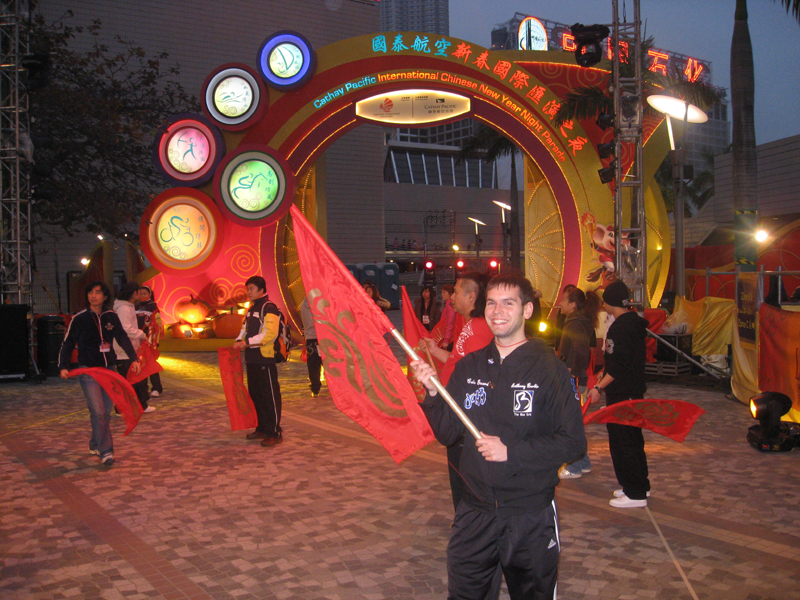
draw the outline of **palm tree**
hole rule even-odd
[[[754,70],[751,38],[749,33],[747,5],[746,0],[736,0],[730,64],[731,82],[733,203],[734,207],[734,251],[736,262],[742,264],[743,270],[756,270],[756,249],[750,233],[756,225],[758,200],[757,187],[758,172],[754,120]],[[783,7],[800,23],[800,0],[780,0]]]
[[[512,207],[509,218],[510,232],[510,265],[513,271],[521,271],[520,250],[520,232],[518,186],[516,174],[516,154],[519,150],[510,140],[488,126],[478,124],[475,134],[464,141],[457,156],[459,161],[469,158],[480,158],[488,162],[493,161],[502,156],[511,156],[510,200],[508,204]]]
[[[713,171],[715,155],[710,149],[706,148],[700,152],[704,165],[702,170],[695,172],[694,176],[684,189],[684,217],[692,217],[714,196],[715,176]],[[662,163],[656,172],[654,178],[660,189],[667,212],[672,213],[674,208],[673,167],[669,155]]]
[[[642,85],[644,96],[669,92],[690,102],[702,106],[710,106],[719,101],[719,94],[714,88],[703,82],[690,82],[686,80],[683,73],[677,68],[667,76],[651,71],[649,67],[652,60],[648,52],[654,46],[654,41],[652,37],[642,40],[640,51],[643,58]],[[565,96],[557,113],[553,118],[557,126],[574,119],[583,120],[594,119],[600,114],[614,114],[614,103],[613,92],[611,88],[613,75],[609,73],[607,80],[602,86],[591,86],[575,89]],[[634,77],[635,61],[635,50],[631,50],[632,60],[620,62],[620,76],[624,78]],[[661,117],[645,102],[643,107],[646,114]]]

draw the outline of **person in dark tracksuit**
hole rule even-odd
[[[262,446],[271,447],[282,443],[281,414],[282,402],[274,352],[274,342],[280,331],[280,312],[276,305],[270,301],[266,292],[266,282],[261,276],[252,276],[245,282],[246,291],[251,303],[244,320],[242,329],[232,347],[244,349],[249,392],[256,411],[258,422],[256,429],[245,437],[251,440],[260,439]]]
[[[646,330],[649,322],[628,309],[629,290],[623,282],[615,281],[603,291],[604,309],[615,318],[606,335],[604,359],[605,369],[603,376],[589,393],[588,399],[591,403],[599,400],[601,391],[605,390],[607,406],[631,399],[641,399],[647,389],[645,377],[646,345]],[[647,506],[647,498],[650,494],[650,485],[644,438],[641,428],[608,422],[609,447],[616,477],[622,487],[614,492],[609,504],[617,508],[641,508]]]
[[[307,296],[301,304],[301,315],[303,326],[303,335],[305,339],[305,343],[307,366],[311,392],[312,397],[319,397],[321,386],[322,360],[320,355],[317,336],[312,312]]]
[[[60,376],[65,380],[68,376],[68,369],[73,351],[77,345],[79,367],[97,367],[115,370],[116,356],[111,342],[116,341],[124,351],[131,362],[130,369],[135,373],[139,372],[140,365],[134,348],[118,316],[111,308],[111,294],[107,285],[101,281],[96,281],[89,284],[86,289],[86,309],[76,314],[71,321],[62,344],[59,357]],[[110,427],[110,417],[113,404],[110,398],[95,379],[88,375],[80,375],[79,380],[90,414],[92,433],[89,444],[89,453],[99,457],[104,467],[114,464],[113,443]]]
[[[524,323],[533,313],[534,292],[529,281],[517,274],[496,275],[488,284],[485,317],[494,337],[490,345],[465,356],[457,363],[446,388],[480,432],[481,438],[475,441],[468,432],[459,467],[465,481],[464,494],[455,514],[448,550],[448,598],[455,600],[494,600],[497,591],[493,579],[500,566],[512,600],[555,598],[560,548],[555,500],[559,466],[586,451],[586,442],[582,419],[569,371],[540,338],[525,339]],[[462,436],[468,430],[444,401],[432,383],[433,369],[421,360],[411,363],[416,378],[429,390],[421,406],[438,440]]]

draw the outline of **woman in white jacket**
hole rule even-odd
[[[145,332],[138,328],[137,320],[134,303],[140,287],[137,283],[130,281],[122,285],[112,308],[118,316],[125,332],[136,350],[146,338]],[[135,391],[144,413],[151,413],[155,411],[154,407],[148,406],[149,394],[146,379],[132,385]],[[132,362],[118,343],[114,340],[114,348],[117,358],[117,369],[121,376],[126,377]]]

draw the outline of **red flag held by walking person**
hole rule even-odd
[[[683,442],[696,421],[706,411],[694,404],[684,401],[660,399],[635,399],[616,403],[584,416],[584,423],[613,423],[643,428],[673,439],[678,442]]]
[[[296,207],[292,205],[291,212],[301,272],[318,335],[319,348],[325,364],[326,382],[337,407],[371,433],[398,463],[434,439],[432,432],[405,375],[383,336],[394,329],[392,324]]]
[[[409,297],[405,286],[401,286],[401,301],[403,320],[403,335],[408,343],[415,348],[419,347],[421,339],[432,337],[419,320],[414,313],[413,304]],[[426,392],[425,388],[415,379],[409,365],[407,372],[407,377],[418,400],[421,401],[424,399]],[[431,365],[438,373],[443,364],[434,358],[425,350],[420,350],[419,355]],[[407,356],[407,361],[410,366],[411,358]]]
[[[219,370],[228,409],[232,431],[257,427],[257,417],[253,403],[245,384],[240,349],[231,347],[222,347],[218,349]]]
[[[138,372],[134,374],[132,370],[128,370],[127,379],[129,383],[134,384],[144,380],[156,373],[163,371],[163,367],[157,362],[157,353],[152,345],[146,341],[142,343],[137,351],[137,357],[140,364],[140,368]]]
[[[67,377],[72,378],[85,374],[95,379],[112,401],[126,424],[125,437],[137,426],[142,414],[141,405],[130,383],[117,372],[106,368],[98,367],[89,368],[80,368],[69,371]]]

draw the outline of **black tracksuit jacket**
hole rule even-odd
[[[647,389],[645,374],[646,348],[646,330],[649,322],[633,311],[629,311],[616,318],[609,328],[606,337],[604,358],[605,372],[614,377],[613,381],[605,387],[607,403],[612,403],[621,399],[638,399],[642,398]]]
[[[78,362],[80,366],[89,367],[113,367],[116,363],[116,354],[112,346],[108,352],[100,352],[100,345],[103,340],[110,345],[115,338],[131,360],[137,360],[137,355],[129,338],[124,330],[117,314],[112,310],[103,311],[99,317],[94,311],[87,309],[76,314],[71,321],[60,350],[59,363],[59,370],[68,369],[72,352],[77,344],[78,350]],[[102,330],[102,341],[100,334]]]
[[[535,513],[543,509],[553,500],[555,487],[559,481],[557,473],[561,465],[586,452],[586,441],[580,409],[568,370],[542,339],[533,338],[507,356],[502,362],[494,342],[482,349],[469,354],[458,362],[447,386],[448,391],[479,430],[488,435],[499,436],[508,449],[508,460],[504,462],[487,462],[479,452],[471,435],[467,435],[458,469],[465,481],[464,501],[482,510],[504,514]],[[467,431],[442,397],[428,395],[421,406],[438,440],[449,446]]]

